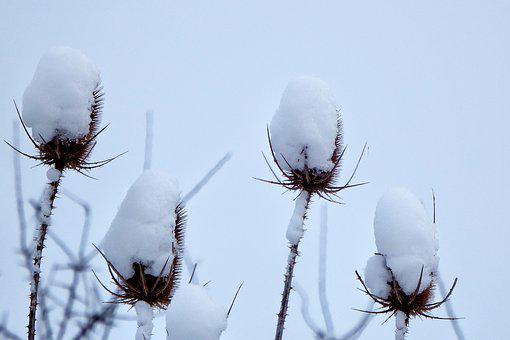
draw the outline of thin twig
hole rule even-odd
[[[153,137],[153,123],[154,119],[153,118],[154,114],[153,111],[149,110],[146,113],[146,126],[145,149],[145,156],[144,161],[143,170],[147,170],[151,168],[152,162]]]
[[[301,299],[301,313],[304,320],[307,325],[312,331],[317,338],[322,339],[325,335],[323,331],[312,318],[309,311],[309,299],[306,291],[302,288],[298,282],[294,282],[292,287],[296,292]]]
[[[216,164],[213,168],[209,170],[206,174],[183,198],[182,201],[185,204],[198,193],[221,168],[229,161],[232,156],[232,153],[226,153]]]
[[[447,314],[450,319],[453,328],[458,340],[464,340],[465,336],[459,323],[453,308],[453,306],[449,299],[445,299],[445,305]],[[442,296],[445,298],[449,293],[447,290],[441,275],[438,270],[436,277],[437,282]],[[436,209],[436,196],[434,191],[432,188],[433,217],[433,223],[436,224],[436,218],[437,214]]]
[[[318,288],[320,305],[326,328],[326,331],[328,335],[334,334],[334,327],[332,318],[326,293],[326,279],[327,257],[327,234],[328,230],[327,211],[327,204],[323,203],[321,206],[321,218],[320,231],[319,254],[319,263]]]

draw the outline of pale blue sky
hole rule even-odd
[[[112,124],[101,137],[93,157],[99,160],[128,149],[130,153],[93,173],[98,182],[70,172],[62,185],[91,202],[94,212],[92,242],[99,243],[130,184],[137,178],[143,164],[144,113],[149,107],[156,112],[154,166],[177,176],[185,192],[227,151],[233,152],[233,158],[221,172],[190,204],[187,243],[192,254],[202,261],[198,270],[202,280],[212,280],[211,295],[227,306],[240,280],[245,282],[223,339],[272,339],[287,253],[285,229],[292,210],[292,195],[251,178],[271,176],[260,153],[268,150],[265,131],[288,79],[304,74],[317,75],[329,83],[341,107],[348,150],[344,167],[344,179],[350,172],[365,141],[370,147],[357,176],[372,183],[342,194],[347,205],[330,207],[328,294],[339,334],[356,321],[360,314],[351,309],[366,305],[354,276],[375,249],[372,222],[376,201],[389,185],[404,185],[420,197],[430,210],[430,189],[437,191],[441,269],[448,283],[457,275],[460,283],[452,299],[468,339],[504,339],[508,336],[506,310],[510,301],[506,289],[509,250],[508,189],[510,61],[510,1],[149,1],[25,2],[0,0],[0,136],[11,140],[11,121],[16,118],[12,98],[19,101],[41,55],[50,47],[64,44],[81,50],[100,67],[106,96],[103,122]],[[6,145],[0,148],[1,230],[4,245],[0,249],[0,311],[9,311],[11,327],[23,335],[28,287],[16,251],[18,233],[13,194],[11,152]],[[312,298],[313,313],[319,321],[316,285],[319,204],[314,201],[295,276]],[[81,214],[67,199],[59,199],[52,229],[70,244],[77,241]],[[417,320],[411,322],[409,339],[454,339],[450,325],[445,321]],[[293,294],[285,339],[312,339],[298,311],[299,299]],[[22,160],[26,197],[37,197],[45,179],[43,168],[31,169],[33,161]],[[361,339],[392,339],[393,322],[381,325],[384,317],[375,318]],[[114,339],[131,338],[135,331],[134,321],[116,330]],[[50,243],[45,259],[45,268],[62,255]],[[154,339],[164,339],[163,323],[158,320]],[[25,140],[24,151],[31,148]],[[435,313],[444,317],[442,308]]]

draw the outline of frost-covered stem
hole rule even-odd
[[[135,340],[150,340],[152,335],[153,325],[153,319],[154,317],[153,310],[145,301],[139,301],[134,305],[137,317],[137,323],[138,327],[136,335]]]
[[[24,261],[24,265],[31,275],[32,272],[31,255],[30,247],[27,243],[27,225],[24,204],[22,180],[20,162],[20,153],[13,149],[13,157],[14,179],[16,203],[20,233],[19,237],[20,249]],[[13,124],[13,144],[16,149],[20,149],[19,132],[19,124],[16,120]]]
[[[457,319],[455,319],[456,317],[453,307],[450,301],[451,300],[446,300],[445,305],[447,313],[449,318],[453,318],[450,320],[453,328],[458,340],[464,340],[465,338],[464,334]],[[441,275],[438,273],[436,277],[436,280],[438,284],[441,294],[444,298],[447,294],[447,290],[443,280],[442,279]]]
[[[347,332],[343,335],[338,338],[337,340],[353,340],[359,338],[359,337],[370,321],[373,319],[374,315],[369,313],[363,313],[363,314],[358,322]],[[365,310],[370,311],[372,311],[374,307],[374,301],[370,300]]]
[[[183,197],[182,202],[185,204],[201,190],[209,181],[224,165],[224,164],[228,162],[233,155],[229,152],[228,152],[216,163],[214,167],[210,169],[202,179]]]
[[[396,325],[395,334],[395,340],[405,340],[405,336],[407,332],[408,328],[409,319],[403,312],[399,311],[398,311],[395,316],[395,327]]]
[[[53,332],[49,316],[49,312],[46,301],[46,289],[42,289],[40,294],[39,301],[41,316],[41,321],[44,327],[44,336],[41,338],[50,340],[53,339]]]
[[[43,196],[41,200],[41,205],[40,226],[35,241],[35,248],[33,254],[33,262],[31,286],[29,312],[28,335],[28,340],[35,340],[36,324],[36,314],[37,308],[41,266],[43,249],[48,227],[54,204],[61,178],[63,167],[57,165],[55,168],[58,172],[59,175],[52,182],[48,183],[43,193]]]
[[[307,294],[305,290],[300,286],[298,282],[294,282],[291,289],[295,290],[298,295],[301,299],[301,312],[304,320],[307,325],[313,332],[318,339],[324,339],[325,335],[323,331],[315,322],[311,316],[309,310],[309,299]]]
[[[73,274],[72,281],[69,288],[69,293],[67,301],[64,309],[63,316],[60,323],[57,339],[63,339],[66,332],[68,322],[71,318],[74,302],[77,298],[76,290],[77,288],[79,277],[79,273],[77,270],[73,270]]]
[[[145,154],[143,170],[147,170],[151,168],[152,161],[152,157],[153,135],[153,111],[147,111],[146,114],[146,126],[145,149]]]
[[[334,334],[334,325],[332,319],[326,294],[326,282],[327,248],[327,227],[328,229],[327,220],[327,206],[324,202],[321,207],[321,220],[319,252],[319,270],[318,287],[319,297],[322,313],[326,327],[327,334],[330,335]]]
[[[303,225],[306,217],[306,213],[310,202],[311,194],[306,191],[302,191],[296,199],[295,207],[287,231],[287,237],[290,243],[290,252],[288,258],[281,303],[278,315],[277,326],[275,336],[275,340],[281,340],[283,336],[284,326],[287,313],[290,293],[292,285],[293,272],[298,254],[298,245],[304,231]]]

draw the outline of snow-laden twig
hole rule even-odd
[[[195,196],[227,162],[231,159],[232,155],[231,153],[226,153],[204,176],[182,199],[183,203],[185,204]],[[189,273],[191,274],[196,263],[193,260],[188,248],[185,248],[183,256],[185,264]],[[200,283],[197,273],[193,274],[191,283],[198,284]]]
[[[229,151],[216,163],[214,167],[210,169],[200,181],[183,197],[182,202],[185,204],[199,192],[209,181],[230,159],[232,155]]]
[[[351,329],[341,336],[334,340],[354,340],[359,338],[366,327],[373,318],[373,314],[367,313],[363,313],[359,320]],[[370,300],[366,306],[365,310],[372,311],[374,307],[374,301]]]
[[[136,312],[138,329],[137,330],[135,340],[150,340],[152,336],[153,325],[153,321],[154,315],[153,310],[150,305],[143,301],[138,301],[134,306]]]
[[[326,291],[327,246],[327,234],[328,230],[327,209],[327,204],[323,203],[321,207],[321,215],[319,249],[319,258],[318,287],[321,309],[326,327],[323,330],[311,317],[309,311],[309,303],[307,294],[304,290],[297,282],[293,284],[293,289],[297,292],[301,299],[301,312],[304,320],[307,325],[313,332],[316,339],[327,340],[353,340],[358,338],[372,318],[372,314],[364,314],[356,324],[348,331],[338,338],[334,334],[334,327],[329,307]],[[367,311],[372,311],[374,305],[374,301],[370,301],[366,308]],[[328,322],[330,325],[328,329]]]
[[[153,111],[149,110],[146,113],[146,125],[145,148],[145,155],[143,169],[147,170],[151,168],[152,160],[153,138],[153,126],[154,118],[153,120],[154,115]]]
[[[327,249],[327,231],[328,226],[327,215],[327,204],[323,203],[321,206],[321,221],[319,249],[319,266],[318,285],[319,299],[324,320],[327,334],[334,334],[334,327],[327,297],[326,292]]]
[[[31,253],[32,253],[31,248],[27,243],[27,224],[24,206],[23,190],[20,161],[20,155],[17,151],[13,150],[13,163],[15,192],[17,213],[18,214],[19,236],[20,252],[23,257],[25,268],[32,274]],[[19,124],[17,121],[13,121],[13,144],[16,149],[20,149],[20,141]]]
[[[453,305],[448,298],[445,302],[446,311],[456,335],[458,340],[464,340],[465,336],[453,308]],[[439,271],[436,276],[436,282],[438,285],[441,294],[444,299],[448,295],[448,291],[441,276]]]
[[[297,282],[292,283],[292,289],[297,293],[301,300],[301,312],[303,319],[307,325],[314,334],[317,339],[323,339],[325,334],[324,333],[320,326],[318,326],[311,316],[309,310],[309,298],[306,292],[302,286]]]
[[[448,298],[445,302],[446,311],[448,316],[450,319],[453,328],[458,340],[464,340],[465,338],[464,334],[460,325],[456,317],[451,301]],[[446,298],[448,292],[441,275],[438,268],[436,276],[436,281],[439,287],[440,292],[443,298]],[[436,224],[436,196],[434,190],[432,190],[433,210],[433,223]]]
[[[290,293],[292,285],[293,274],[297,256],[298,256],[298,245],[304,231],[304,224],[308,207],[310,202],[311,194],[306,191],[302,191],[296,199],[295,208],[287,229],[287,237],[290,242],[290,252],[288,258],[281,303],[278,315],[277,326],[275,336],[275,340],[281,340],[283,335],[285,321],[287,314]]]

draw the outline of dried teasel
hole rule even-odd
[[[164,173],[148,170],[143,173],[136,182],[132,185],[122,203],[119,210],[101,244],[101,254],[106,261],[111,278],[116,287],[116,291],[110,289],[101,283],[106,290],[114,297],[116,302],[134,305],[141,300],[151,307],[166,309],[170,302],[180,279],[184,241],[184,233],[186,218],[185,210],[180,201],[180,193],[176,182]]]
[[[441,301],[433,302],[434,297],[435,279],[437,274],[438,258],[437,254],[438,248],[435,223],[430,221],[421,202],[411,193],[406,188],[393,188],[384,194],[377,206],[374,221],[374,229],[378,252],[368,260],[365,272],[365,281],[357,271],[357,277],[363,287],[362,291],[382,307],[378,310],[372,311],[362,311],[373,314],[389,314],[388,319],[396,315],[396,339],[403,339],[408,327],[410,319],[417,316],[434,319],[454,319],[433,316],[431,312],[449,299],[457,283],[457,278],[448,293]]]
[[[300,77],[290,82],[283,93],[280,104],[267,131],[267,136],[272,157],[284,179],[279,178],[266,159],[266,162],[271,169],[276,181],[263,181],[282,186],[289,190],[305,191],[311,194],[316,194],[332,202],[332,196],[344,189],[364,184],[350,184],[359,165],[360,158],[352,175],[346,184],[342,186],[335,185],[345,151],[343,144],[342,122],[337,109],[335,99],[328,86],[322,80],[311,77]]]
[[[93,63],[79,51],[66,47],[58,47],[50,50],[41,58],[31,82],[25,91],[23,98],[23,110],[21,114],[15,102],[15,107],[19,118],[28,137],[38,152],[38,155],[32,155],[16,150],[29,158],[37,160],[42,164],[51,166],[61,172],[67,169],[72,169],[84,174],[82,170],[89,170],[107,164],[116,157],[96,162],[89,162],[88,158],[96,144],[96,137],[104,131],[106,127],[99,129],[100,120],[103,106],[104,95],[100,81],[99,71]],[[32,135],[27,129],[32,128]]]

